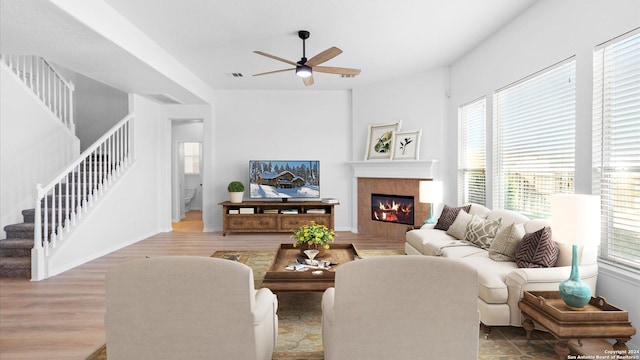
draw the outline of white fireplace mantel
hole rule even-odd
[[[438,160],[398,160],[392,161],[374,160],[368,161],[357,161],[347,162],[352,168],[353,178],[390,178],[413,179],[433,179],[434,166]]]

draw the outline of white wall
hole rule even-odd
[[[76,125],[76,136],[80,139],[82,152],[89,147],[114,125],[125,117],[129,112],[128,93],[119,90],[63,67],[56,64],[55,69],[62,74],[63,77],[74,85],[74,96],[73,101],[74,121]]]
[[[560,61],[575,55],[576,63],[576,193],[591,193],[591,134],[592,108],[592,55],[595,46],[640,26],[640,2],[633,0],[588,1],[580,0],[540,0],[526,12],[450,67],[451,97],[449,112],[450,116],[445,130],[448,147],[447,160],[443,165],[451,186],[445,189],[445,202],[456,203],[456,176],[457,148],[452,144],[457,144],[457,110],[459,106],[482,96],[487,96],[487,170],[491,172],[492,138],[493,92],[498,89]],[[629,295],[639,293],[640,281],[636,273],[628,273],[609,267],[600,273],[598,280],[598,294],[604,296],[613,304],[623,304],[629,312],[632,323],[640,324],[640,302],[628,300],[638,298]],[[491,184],[488,180],[487,199],[491,208]],[[640,342],[636,336],[630,343],[637,348]],[[487,179],[492,179],[489,173]]]
[[[167,203],[166,196],[160,196],[164,188],[163,183],[168,180],[161,175],[164,168],[164,153],[158,150],[163,148],[166,136],[163,122],[164,116],[163,107],[140,96],[132,95],[131,100],[134,118],[134,143],[135,159],[132,165],[91,209],[83,217],[72,233],[53,251],[49,268],[49,275],[53,275],[131,244],[167,229],[165,224],[171,210],[163,205]]]
[[[44,186],[66,166],[79,155],[79,141],[39,100],[23,83],[14,76],[4,63],[0,67],[0,200],[0,239],[5,237],[4,226],[11,224],[24,222],[20,211],[35,208],[35,186],[38,182]]]
[[[240,179],[247,187],[249,177],[248,166],[249,160],[277,159],[282,160],[320,160],[321,165],[320,174],[321,197],[336,197],[342,203],[336,207],[335,226],[336,230],[350,230],[352,209],[350,188],[352,171],[345,163],[351,159],[351,93],[347,91],[317,91],[305,89],[301,91],[283,91],[239,90],[217,91],[214,115],[215,125],[213,142],[215,149],[212,188],[211,196],[204,198],[205,211],[208,203],[213,212],[210,216],[211,224],[209,228],[205,223],[205,231],[221,231],[221,208],[217,203],[228,200],[227,184],[231,181]]]
[[[369,125],[402,121],[402,131],[408,131],[422,129],[419,159],[424,160],[436,159],[442,161],[445,155],[444,126],[448,118],[447,95],[449,84],[448,68],[439,68],[433,70],[365,87],[353,89],[353,135],[352,148],[353,156],[351,160],[362,161],[365,157]],[[436,167],[436,173],[440,170]]]

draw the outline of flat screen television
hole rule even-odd
[[[249,160],[249,167],[250,199],[281,199],[285,201],[292,199],[315,199],[320,198],[320,162],[317,160]]]

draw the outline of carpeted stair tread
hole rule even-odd
[[[31,278],[31,261],[30,257],[26,258],[20,257],[4,257],[0,259],[0,277],[25,278]]]
[[[0,240],[0,256],[7,257],[30,257],[31,250],[33,247],[33,239],[25,238],[10,238],[8,239]]]

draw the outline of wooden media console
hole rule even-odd
[[[291,232],[299,227],[312,221],[330,228],[334,229],[334,206],[340,203],[327,203],[319,201],[293,201],[289,202],[275,201],[244,201],[240,203],[233,203],[227,201],[219,203],[223,208],[222,214],[223,226],[223,237],[228,231],[235,232]]]

